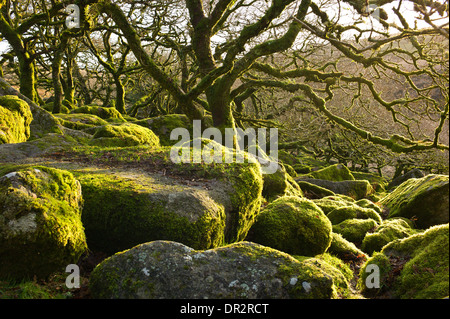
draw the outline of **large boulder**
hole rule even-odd
[[[108,107],[104,107],[93,105],[88,105],[80,107],[79,107],[72,110],[71,113],[76,114],[80,113],[87,114],[92,114],[97,116],[109,122],[116,123],[121,123],[126,122],[126,121],[119,111],[118,111],[114,108]]]
[[[303,192],[301,188],[286,170],[283,164],[279,164],[273,163],[278,166],[276,171],[270,174],[263,174],[263,190],[262,194],[269,202],[279,197],[287,195],[288,196],[303,196]]]
[[[79,130],[88,129],[93,127],[107,125],[108,123],[107,121],[93,114],[74,113],[76,114],[56,114],[54,115],[63,126],[70,129]]]
[[[250,242],[241,242],[218,248],[204,251],[199,251],[176,242],[156,241],[139,245],[129,250],[115,255],[105,260],[95,268],[91,275],[89,284],[91,293],[94,298],[118,299],[157,299],[161,298],[178,299],[210,299],[229,298],[262,299],[266,298],[285,299],[292,298],[301,299],[336,298],[336,285],[342,281],[343,274],[334,268],[335,273],[329,275],[324,268],[325,262],[312,261],[308,259],[300,261],[282,252]]]
[[[343,206],[335,209],[326,215],[333,225],[338,224],[348,219],[367,219],[371,218],[378,223],[382,223],[382,218],[375,210],[371,208],[361,207],[355,204],[353,205]]]
[[[345,165],[341,164],[335,164],[330,166],[329,166],[307,174],[307,176],[312,178],[325,180],[332,181],[338,181],[355,180],[355,179],[351,172]]]
[[[112,169],[79,169],[73,171],[82,184],[85,202],[83,218],[89,245],[105,252],[112,253],[133,247],[138,244],[154,240],[168,240],[181,242],[196,249],[207,249],[244,239],[259,210],[261,201],[262,181],[259,164],[233,165],[223,172],[222,167],[208,168],[199,164],[190,166],[186,165],[187,179],[179,175],[171,177],[160,174],[136,170]],[[184,167],[179,164],[178,169]],[[188,167],[192,168],[191,174]]]
[[[376,296],[393,298],[412,299],[441,299],[449,296],[449,224],[444,224],[431,227],[425,231],[402,239],[395,240],[383,247],[382,252],[375,253],[373,257],[369,259],[361,270],[359,284],[364,294],[370,297]],[[371,282],[374,275],[378,275],[379,281],[379,288],[368,286],[365,281]],[[375,270],[379,274],[374,274]]]
[[[420,231],[412,228],[412,222],[409,221],[403,218],[394,218],[392,219],[388,219],[383,221],[377,229],[372,233],[366,234],[362,242],[361,249],[368,254],[371,255],[376,251],[380,251],[385,245],[397,239],[404,238],[412,235]]]
[[[328,196],[318,199],[314,199],[312,200],[315,204],[321,208],[323,212],[327,215],[334,210],[341,207],[350,206],[355,204],[354,200],[350,198],[343,196],[335,195],[331,195],[333,196]]]
[[[27,141],[30,136],[30,125],[33,119],[33,117],[29,105],[24,101],[14,95],[7,95],[5,96],[0,96],[0,144],[11,143],[19,143]]]
[[[68,135],[64,135],[52,133],[47,133],[43,137],[21,143],[13,144],[0,144],[0,163],[35,163],[45,161],[45,158],[52,154],[56,153],[60,154],[81,145],[76,140]]]
[[[409,179],[414,178],[421,178],[425,176],[426,176],[423,171],[422,171],[418,168],[416,168],[411,170],[406,173],[395,178],[388,184],[387,189],[392,189],[403,183]]]
[[[334,225],[332,229],[334,233],[341,234],[343,238],[357,245],[361,244],[367,233],[371,232],[380,225],[374,220],[370,218],[368,219],[360,219],[354,218],[352,219],[347,219],[338,224]]]
[[[380,203],[384,206],[388,213],[388,217],[405,217],[409,219],[415,220],[417,228],[425,229],[431,226],[449,222],[449,179],[448,175],[440,175],[433,174],[420,178],[413,178],[409,179],[400,185],[392,192],[382,199]]]
[[[306,256],[313,256],[325,252],[331,243],[331,235],[332,227],[330,222],[321,209],[308,199],[291,196],[285,196],[274,201],[264,208],[258,216],[248,235],[247,240],[251,241],[283,251],[290,254]]]
[[[304,182],[310,183],[329,190],[336,194],[346,195],[353,198],[357,200],[369,197],[369,196],[375,192],[369,181],[365,180],[354,180],[334,181],[319,179],[300,177],[294,179],[300,186]],[[328,196],[328,193],[323,195]]]
[[[45,277],[54,271],[61,271],[69,264],[77,262],[79,257],[87,248],[85,234],[81,220],[82,198],[80,183],[69,172],[40,166],[20,167],[9,166],[1,168],[0,190],[0,277],[10,279],[38,278]]]
[[[96,131],[89,145],[108,147],[124,147],[140,145],[147,145],[157,147],[159,146],[159,138],[149,129],[136,124],[128,123],[123,123],[118,125],[110,124],[102,126],[96,129]]]
[[[304,180],[297,179],[296,182],[302,190],[304,194],[304,196],[308,198],[309,199],[320,199],[324,197],[333,196],[336,194],[330,190],[308,182]]]

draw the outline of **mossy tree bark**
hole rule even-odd
[[[61,81],[61,66],[65,51],[70,39],[67,31],[62,33],[60,45],[55,49],[54,56],[52,63],[52,78],[54,93],[54,103],[52,112],[56,114],[61,112],[61,105],[63,98],[63,87]]]
[[[37,101],[37,94],[35,88],[36,79],[35,76],[34,62],[33,51],[29,49],[27,51],[27,44],[23,40],[21,34],[10,25],[4,15],[6,11],[2,8],[0,16],[0,32],[12,47],[18,59],[19,65],[19,72],[20,92],[29,98],[33,101]]]
[[[207,99],[207,106],[211,111],[213,118],[214,125],[220,129],[228,127],[235,128],[232,105],[234,104],[230,96],[232,86],[253,63],[259,57],[283,51],[289,48],[293,43],[301,29],[300,23],[293,21],[291,22],[286,33],[280,39],[267,41],[258,45],[241,58],[236,58],[243,51],[246,44],[267,29],[274,19],[278,18],[280,15],[293,0],[280,0],[274,1],[265,14],[259,20],[243,29],[234,43],[229,49],[221,66],[217,66],[211,50],[211,38],[214,34],[226,20],[235,1],[229,0],[219,0],[209,16],[205,14],[202,1],[198,0],[186,0],[186,6],[189,11],[190,21],[193,28],[191,36],[193,51],[199,68],[200,76],[199,82],[187,92],[183,91],[154,61],[143,48],[136,31],[118,6],[107,1],[101,2],[99,7],[112,18],[123,33],[131,49],[145,70],[169,92],[182,107],[186,114],[192,118],[202,118],[202,112],[198,107],[196,100],[202,93],[206,93]],[[310,4],[311,0],[302,0],[296,15],[297,19],[304,19]]]
[[[110,38],[113,33],[108,29],[103,36],[103,49],[101,54],[90,38],[91,37],[87,37],[87,43],[91,51],[95,56],[100,64],[112,75],[113,81],[115,86],[116,98],[115,108],[122,114],[126,114],[125,105],[125,98],[126,90],[125,83],[122,79],[122,77],[140,68],[140,66],[133,65],[129,66],[127,64],[127,57],[131,51],[130,46],[123,42],[119,43],[119,48],[113,48],[110,42]],[[120,59],[118,60],[114,57],[117,53],[121,55]],[[101,55],[106,55],[106,59]]]

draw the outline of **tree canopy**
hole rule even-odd
[[[185,113],[191,120],[211,116],[215,127],[219,129],[254,126],[276,126],[282,129],[281,148],[301,150],[314,154],[362,163],[378,160],[381,167],[385,153],[410,154],[437,150],[448,154],[448,119],[449,107],[448,84],[448,0],[204,0],[143,1],[139,0],[33,0],[21,1],[1,0],[0,5],[0,35],[10,45],[2,56],[3,76],[17,83],[23,95],[43,106],[47,97],[52,96],[54,113],[60,113],[62,105],[72,107],[95,103],[113,107],[123,114],[135,117],[140,112],[149,116],[173,113]],[[80,9],[80,28],[68,28],[65,22],[68,15],[64,8],[75,3]]]

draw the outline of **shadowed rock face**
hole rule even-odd
[[[237,298],[330,298],[333,294],[333,278],[325,273],[313,263],[301,262],[282,252],[250,242],[242,242],[219,248],[203,251],[198,251],[179,243],[163,241],[156,241],[137,246],[127,251],[113,256],[101,263],[92,273],[90,281],[90,288],[94,298]]]
[[[226,232],[239,225],[230,225],[232,210],[236,210],[231,201],[232,187],[223,182],[215,181],[204,181],[198,186],[184,184],[175,179],[156,174],[152,174],[136,171],[84,168],[73,172],[81,182],[85,196],[85,203],[83,213],[83,219],[90,247],[109,253],[113,253],[130,248],[138,244],[158,239],[178,241],[199,249],[206,249],[216,247],[224,244],[226,240]]]

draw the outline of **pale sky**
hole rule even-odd
[[[360,15],[351,10],[348,4],[341,2],[340,11],[341,20],[340,20],[342,24],[349,23],[353,23],[356,19],[361,18]],[[410,25],[410,27],[414,27],[414,18],[418,16],[418,14],[412,10],[413,4],[408,1],[403,1],[401,12],[407,20]],[[382,6],[387,12],[389,17],[388,22],[391,23],[393,22],[399,25],[401,24],[396,16],[391,10],[392,7],[398,7],[398,1],[393,2]],[[362,21],[365,22],[365,28],[370,28],[372,25],[377,28],[381,29],[381,25],[372,17],[362,17]],[[327,10],[327,13],[331,19],[336,18],[338,14],[338,6],[336,6]],[[6,51],[8,47],[8,43],[5,40],[0,43],[0,54]],[[419,29],[422,28],[430,28],[430,25],[424,22],[419,20],[417,25]],[[438,25],[449,22],[441,20],[440,22],[436,22],[437,26]],[[437,0],[443,2],[445,0]],[[360,24],[361,28],[364,24]],[[396,31],[393,28],[392,31]]]

